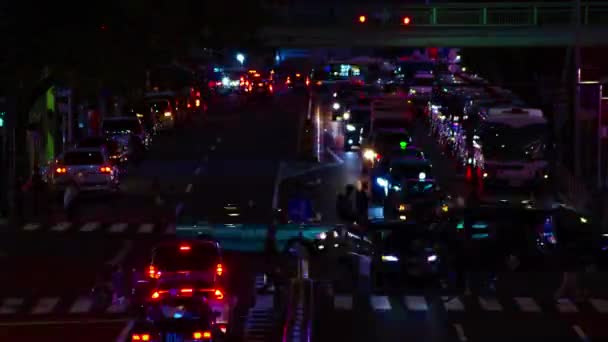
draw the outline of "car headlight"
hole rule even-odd
[[[427,257],[427,262],[432,263],[437,261],[438,257],[437,255],[433,254],[428,256]]]
[[[333,109],[336,110],[340,109],[340,107],[341,107],[339,103],[335,102],[334,102],[332,106]]]
[[[346,120],[348,120],[350,117],[350,112],[345,112],[343,115],[343,119]]]
[[[380,186],[383,187],[387,187],[388,185],[388,181],[386,179],[379,177],[376,179],[376,183]]]
[[[384,262],[398,262],[399,260],[400,259],[396,256],[392,255],[382,255],[381,260]]]
[[[376,154],[373,150],[369,149],[365,150],[363,155],[365,159],[367,159],[373,161],[375,158]]]
[[[410,88],[409,93],[413,95],[416,94],[416,90],[415,89],[411,89]]]
[[[346,126],[346,130],[350,132],[352,132],[356,130],[356,127],[355,126],[351,124],[347,124]]]
[[[322,232],[318,234],[317,237],[318,239],[323,240],[327,239],[327,234],[326,232]]]

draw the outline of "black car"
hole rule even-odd
[[[153,342],[176,341],[203,341],[208,342],[221,340],[221,334],[217,333],[217,330],[210,320],[210,316],[206,318],[204,316],[197,319],[175,319],[171,321],[157,322],[153,322],[145,320],[138,321],[135,323],[130,335],[130,341],[148,341]]]
[[[373,262],[373,270],[377,281],[389,280],[402,280],[406,278],[413,278],[421,280],[433,280],[439,275],[441,260],[437,234],[424,225],[407,223],[399,223],[397,224],[389,224],[375,228],[377,232],[375,240],[377,252]]]
[[[369,109],[361,109],[353,106],[348,113],[348,115],[344,115],[345,120],[344,129],[344,150],[349,151],[354,148],[360,148],[364,137],[369,131],[369,127],[371,112]]]

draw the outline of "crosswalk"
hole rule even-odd
[[[456,296],[433,296],[411,295],[371,295],[363,299],[369,302],[364,304],[376,312],[388,312],[396,309],[414,312],[429,312],[438,310],[450,313],[485,313],[495,313],[499,312],[541,314],[545,313],[568,314],[585,313],[608,314],[608,299],[594,298],[579,302],[575,302],[569,299],[554,300],[549,298],[543,299],[528,297],[512,297],[500,298],[496,297]],[[333,294],[333,306],[335,311],[350,311],[356,306],[361,305],[361,301],[349,294]]]
[[[128,303],[108,303],[102,306],[95,305],[94,298],[84,295],[80,296],[43,296],[36,298],[28,298],[15,296],[0,298],[0,320],[7,319],[11,319],[17,316],[21,317],[26,316],[34,318],[46,316],[63,316],[61,315],[74,316],[92,314],[125,315],[128,310]]]
[[[27,233],[39,233],[43,232],[50,233],[81,233],[85,234],[102,233],[115,235],[122,234],[136,234],[140,235],[161,234],[172,234],[175,232],[174,225],[167,225],[165,226],[154,223],[140,223],[136,224],[124,222],[106,223],[92,221],[90,222],[77,223],[71,222],[61,222],[50,224],[32,223],[28,223],[20,227],[18,230]]]
[[[275,326],[274,319],[274,296],[271,294],[257,294],[254,307],[250,308],[245,319],[244,336],[244,342],[263,342],[271,339],[271,335]],[[264,275],[256,275],[255,280],[255,288],[256,292],[264,286],[266,280]]]

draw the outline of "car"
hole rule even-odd
[[[373,183],[372,192],[372,197],[382,199],[388,197],[389,193],[403,191],[408,194],[419,193],[425,193],[435,189],[435,182],[430,161],[426,160],[404,159],[395,159],[378,165],[372,172]]]
[[[150,139],[141,122],[137,117],[127,116],[119,116],[115,117],[108,117],[103,119],[102,126],[102,131],[104,136],[117,142],[124,151],[128,151],[129,146],[133,140],[132,139],[134,136],[141,148],[147,148],[149,144]]]
[[[248,92],[253,96],[270,96],[274,93],[274,88],[271,80],[265,79],[261,75],[256,73],[251,77],[249,85]]]
[[[385,226],[380,238],[376,240],[376,253],[372,262],[372,271],[377,283],[382,283],[386,281],[401,281],[405,278],[421,280],[436,280],[440,275],[440,264],[442,260],[438,247],[436,234],[425,226],[417,224],[400,223]]]
[[[157,323],[170,323],[176,320],[196,321],[202,324],[208,324],[213,334],[227,334],[234,305],[234,300],[225,293],[225,289],[216,287],[210,287],[206,281],[179,279],[178,280],[164,281],[160,282],[151,290],[149,299],[145,305],[145,319]]]
[[[395,148],[407,148],[412,142],[412,137],[405,128],[394,128],[390,129],[386,128],[380,128],[374,131],[373,131],[365,145],[366,145],[362,153],[364,165],[364,169],[369,169],[374,167],[387,151],[391,151]]]
[[[127,157],[123,150],[121,150],[116,141],[103,137],[87,137],[79,142],[77,145],[77,148],[96,148],[103,149],[105,154],[109,156],[111,163],[116,164],[126,161]]]
[[[310,81],[309,82],[309,78],[306,74],[298,72],[297,72],[287,75],[286,78],[285,83],[288,88],[304,88],[308,86]]]
[[[362,109],[355,107],[343,115],[345,120],[344,129],[344,150],[349,151],[354,148],[360,148],[363,141],[363,137],[369,132],[369,123],[371,112],[368,110]]]
[[[180,319],[168,320],[161,322],[155,322],[144,320],[136,320],[130,333],[130,340],[135,342],[142,341],[158,342],[171,341],[196,342],[203,341],[208,342],[221,340],[213,330],[217,331],[216,327],[211,323],[211,319],[208,319],[204,316],[197,319]]]
[[[145,99],[145,106],[149,109],[146,114],[151,116],[150,120],[154,123],[154,128],[159,131],[172,129],[175,125],[176,116],[176,112],[175,108],[177,108],[175,96],[174,98],[171,93],[164,96],[154,93]]]
[[[108,155],[104,150],[97,148],[78,148],[67,151],[61,155],[51,163],[47,176],[47,181],[53,191],[62,191],[70,184],[74,182],[78,185],[80,191],[102,191],[115,193],[119,191],[119,172],[116,166],[112,165]]]

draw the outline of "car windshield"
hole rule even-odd
[[[405,148],[407,149],[403,149],[399,148],[400,149],[394,149],[390,152],[389,157],[394,159],[397,158],[407,158],[424,159],[424,154],[420,150]]]
[[[485,158],[489,159],[510,160],[537,159],[543,157],[547,136],[547,126],[544,124],[533,124],[520,127],[513,127],[508,125],[495,123],[483,123],[479,133]]]
[[[169,101],[170,100],[157,99],[159,100],[149,100],[147,103],[151,110],[157,112],[171,111],[171,105]]]
[[[216,265],[219,260],[219,252],[216,247],[211,244],[207,245],[192,245],[188,246],[189,250],[182,250],[180,245],[173,245],[160,247],[156,248],[153,258],[154,263],[163,271],[168,272],[191,270],[208,270]]]
[[[103,122],[103,131],[107,133],[117,133],[122,134],[129,133],[138,134],[142,131],[139,122],[136,120],[125,119],[123,120],[107,120]]]
[[[434,82],[434,79],[432,78],[428,78],[418,77],[420,78],[415,78],[412,83],[413,86],[433,86]]]
[[[99,148],[105,146],[109,149],[110,153],[118,149],[118,146],[116,142],[112,140],[109,140],[97,138],[89,138],[82,141],[78,144],[79,147],[84,148]]]
[[[392,163],[389,170],[392,176],[401,179],[421,179],[421,177],[425,177],[423,179],[431,179],[432,170],[431,166],[425,163],[398,163]],[[421,176],[422,173],[425,176]]]
[[[68,165],[99,165],[103,164],[104,160],[102,154],[99,152],[83,152],[80,151],[76,152],[69,152],[64,155],[63,160],[63,164]]]

